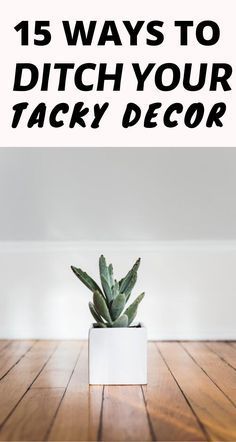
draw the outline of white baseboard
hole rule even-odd
[[[87,305],[91,297],[90,293],[71,272],[69,266],[73,264],[82,267],[94,276],[98,278],[97,261],[100,253],[104,253],[113,263],[119,277],[129,269],[136,257],[141,256],[142,260],[137,286],[134,291],[134,295],[144,290],[146,295],[139,310],[139,318],[147,325],[149,339],[210,339],[236,339],[236,241],[181,241],[159,242],[0,242],[0,338],[30,338],[69,339],[86,338],[89,325],[91,320]]]

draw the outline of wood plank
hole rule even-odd
[[[213,351],[221,357],[221,358],[235,369],[236,369],[236,348],[235,346],[230,344],[231,343],[217,342],[207,342],[207,346]]]
[[[141,386],[131,385],[123,386],[119,386],[105,386],[104,391],[101,440],[104,441],[151,441],[152,439],[144,400]]]
[[[88,386],[88,352],[87,343],[82,343],[82,350],[67,389],[64,396],[48,437],[48,440],[59,441],[95,441],[97,438],[99,427],[103,387],[101,386]]]
[[[6,347],[1,351],[0,364],[0,379],[17,363],[18,363],[21,358],[26,354],[33,345],[35,341],[31,341],[27,340],[28,341],[22,340],[24,341],[14,341],[12,342]]]
[[[141,441],[149,440],[176,441],[207,440],[206,435],[199,424],[196,415],[205,429],[209,440],[226,441],[236,440],[236,408],[230,400],[235,402],[235,370],[229,366],[235,361],[235,347],[230,343],[182,343],[183,347],[176,343],[149,344],[148,386],[143,388],[146,404],[143,399],[141,386],[88,386],[87,361],[87,344],[74,341],[64,341],[60,343],[43,341],[35,344],[13,367],[0,382],[0,424],[4,422],[0,434],[0,440],[22,440],[93,441],[98,439],[113,441]],[[27,347],[27,342],[15,341],[1,350],[0,368],[3,364],[3,354],[7,365],[7,357],[16,359]],[[73,369],[80,350],[82,350],[74,371]],[[221,392],[214,383],[220,387]],[[104,401],[102,406],[104,390]]]
[[[195,416],[190,408],[177,384],[154,343],[148,343],[148,385],[144,389],[145,397],[148,411],[155,436],[155,440],[168,441],[202,441],[207,439],[201,428]]]
[[[10,342],[9,340],[0,340],[0,351],[6,347]]]
[[[30,389],[19,404],[14,412],[0,431],[0,441],[43,441],[45,437],[61,400],[64,390],[63,388],[41,388],[37,389]]]
[[[74,368],[80,352],[81,348],[81,342],[77,341],[61,341],[56,350],[32,386],[31,388],[66,388],[68,382]]]
[[[38,341],[32,348],[11,370],[0,382],[0,396],[1,400],[0,405],[0,425],[2,425],[9,415],[38,375],[57,346],[56,342],[44,341]]]
[[[163,343],[156,344],[183,392],[203,425],[210,439],[216,441],[231,441],[236,440],[236,409],[226,397],[214,384],[209,378],[178,343]]]
[[[210,350],[204,343],[196,342],[184,342],[183,346],[213,381],[224,393],[233,403],[236,407],[236,371],[232,367],[228,365],[215,353]]]

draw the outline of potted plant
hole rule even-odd
[[[118,282],[113,276],[113,264],[107,265],[103,255],[99,259],[99,267],[101,283],[101,287],[85,272],[78,268],[71,266],[72,270],[75,274],[93,293],[93,302],[89,302],[90,311],[95,321],[89,331],[89,384],[147,384],[147,338],[146,329],[143,324],[139,323],[133,325],[133,321],[137,313],[138,306],[144,296],[144,293],[140,294],[127,308],[126,306],[137,279],[137,273],[140,263],[140,257],[135,263],[127,275]]]

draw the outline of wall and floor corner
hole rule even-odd
[[[98,256],[102,252],[113,262],[120,276],[129,268],[133,260],[140,255],[142,260],[136,293],[146,290],[146,297],[139,309],[139,316],[147,325],[150,339],[236,339],[235,311],[236,303],[236,206],[235,198],[236,178],[235,170],[236,151],[232,148],[59,148],[0,148],[0,273],[0,338],[86,338],[88,326],[91,321],[87,305],[90,295],[69,270],[70,264],[79,265],[96,277]]]

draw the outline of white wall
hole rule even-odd
[[[120,274],[126,271],[139,254],[143,259],[136,293],[143,289],[148,293],[140,309],[140,318],[147,323],[150,338],[196,338],[217,339],[236,338],[236,200],[235,196],[236,182],[236,148],[68,148],[0,148],[0,338],[41,337],[85,337],[90,319],[87,304],[90,295],[69,271],[69,264],[80,265],[95,275],[97,258],[101,252],[105,253],[116,266]]]
[[[91,319],[87,305],[92,295],[71,272],[69,266],[72,264],[80,266],[98,279],[97,258],[102,251],[114,264],[119,278],[126,272],[138,256],[142,257],[138,283],[134,292],[134,296],[145,290],[146,296],[140,306],[138,318],[147,324],[149,339],[236,339],[236,323],[235,319],[236,303],[236,243],[211,243],[199,242],[183,242],[105,243],[74,243],[0,243],[0,264],[1,271],[0,288],[0,309],[1,313],[0,334],[1,338],[86,338]]]
[[[236,159],[236,149],[231,148],[79,148],[12,148],[0,149],[0,240],[46,241],[59,240],[79,241],[83,240],[120,241],[161,240],[207,240],[236,239],[236,205],[235,201],[236,177],[235,169]]]

